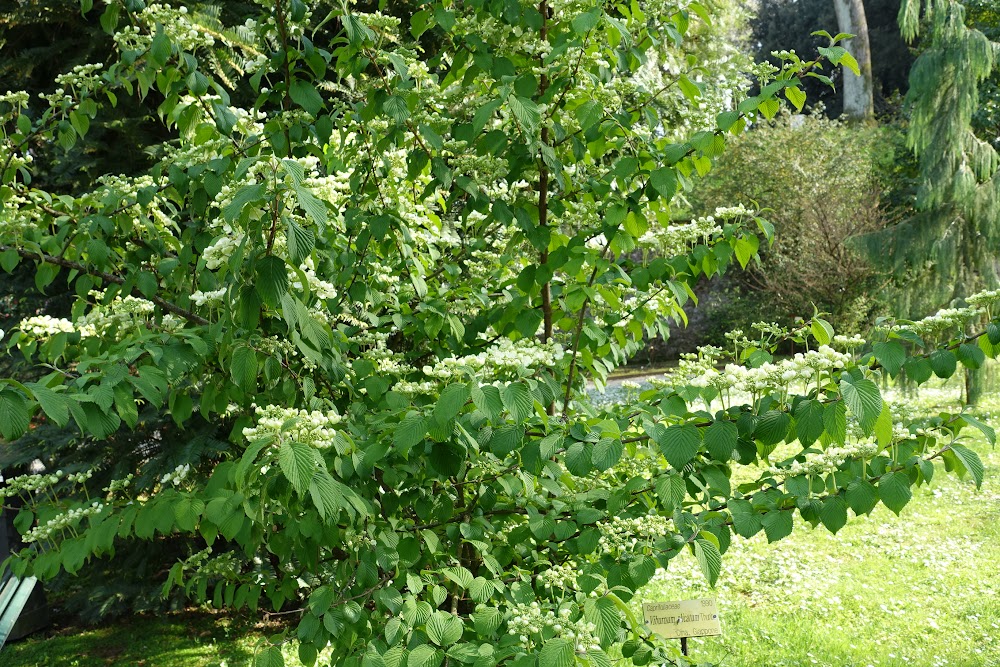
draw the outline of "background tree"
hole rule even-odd
[[[855,74],[849,70],[843,71],[843,112],[849,119],[868,122],[874,119],[873,75],[872,70],[870,41],[865,7],[862,0],[833,0],[839,32],[856,36],[845,41],[844,46],[855,59],[858,64],[859,74]]]

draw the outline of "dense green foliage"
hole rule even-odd
[[[331,642],[337,664],[436,667],[446,660],[483,667],[609,665],[613,654],[639,665],[683,661],[676,649],[647,631],[626,605],[637,589],[685,549],[714,584],[733,535],[781,540],[799,520],[834,531],[881,503],[898,514],[938,460],[982,483],[983,464],[958,436],[968,426],[994,438],[992,429],[966,413],[907,420],[883,400],[877,380],[904,372],[919,383],[1000,353],[999,291],[970,297],[970,306],[916,322],[883,321],[870,342],[839,336],[823,318],[792,330],[770,325],[731,335],[727,349],[704,349],[670,380],[623,405],[595,406],[586,390],[685,314],[695,282],[756,261],[773,228],[757,211],[738,204],[684,224],[673,223],[673,199],[708,173],[732,136],[777,115],[783,100],[802,109],[801,81],[822,66],[855,64],[829,35],[817,61],[786,55],[780,70],[757,67],[761,90],[706,121],[700,104],[711,81],[695,55],[677,72],[644,72],[650,54],[681,48],[691,27],[712,17],[700,3],[433,3],[407,17],[308,6],[300,0],[264,2],[233,39],[199,29],[187,9],[130,0],[101,7],[100,25],[114,36],[117,56],[61,74],[39,110],[19,91],[0,96],[0,267],[31,267],[38,290],[63,281],[77,294],[70,318],[30,317],[2,338],[31,372],[0,380],[0,437],[39,446],[46,471],[7,480],[3,494],[26,502],[16,522],[28,545],[7,564],[16,573],[49,578],[142,540],[194,546],[172,566],[164,588],[229,608],[269,608],[296,618],[300,657],[308,663]],[[104,174],[82,192],[34,183],[32,143],[72,149],[104,113],[129,99],[155,103],[169,140],[148,149],[156,161],[141,175]],[[690,136],[672,138],[661,93],[678,89],[689,110]],[[221,40],[240,56],[239,67],[219,75],[210,65]],[[281,665],[280,635],[256,654],[257,665]],[[807,352],[783,361],[771,356],[787,340]],[[788,457],[771,458],[780,442],[799,443]],[[733,469],[749,469],[749,481],[732,484]],[[42,425],[62,435],[36,442]],[[984,333],[967,329],[978,318],[991,323]]]
[[[893,213],[882,204],[883,190],[895,184],[886,182],[885,173],[899,156],[893,149],[891,128],[857,128],[816,114],[792,119],[786,113],[742,136],[716,162],[715,168],[693,195],[696,211],[710,211],[726,202],[749,201],[768,206],[768,218],[776,228],[776,242],[762,253],[762,263],[745,272],[726,276],[739,290],[724,306],[723,320],[728,324],[720,333],[734,327],[748,329],[752,322],[767,319],[787,325],[812,315],[816,309],[831,314],[844,330],[864,331],[884,305],[876,297],[883,280],[879,268],[852,245],[852,238],[883,228]]]

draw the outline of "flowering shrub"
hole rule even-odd
[[[642,626],[625,603],[682,549],[690,549],[713,584],[733,534],[781,539],[791,531],[794,517],[835,530],[880,501],[898,513],[937,457],[981,483],[982,465],[955,437],[962,427],[990,428],[961,413],[897,426],[876,380],[905,373],[918,382],[997,355],[1000,327],[975,336],[956,314],[939,326],[886,322],[868,345],[838,338],[823,319],[791,333],[771,324],[731,336],[733,350],[703,349],[682,375],[609,408],[593,404],[587,392],[672,321],[682,322],[696,281],[754,261],[772,226],[753,210],[736,205],[686,225],[671,224],[671,201],[709,170],[730,136],[779,111],[779,95],[801,108],[800,77],[846,58],[835,39],[816,62],[788,54],[758,95],[742,100],[684,141],[669,140],[656,111],[659,91],[637,76],[651,51],[682,42],[690,24],[711,21],[705,6],[685,0],[609,6],[584,2],[431,4],[407,18],[360,13],[345,5],[324,16],[300,0],[267,2],[243,30],[257,39],[244,55],[237,92],[199,65],[211,42],[180,9],[129,1],[107,4],[101,21],[119,36],[116,62],[81,70],[36,112],[15,95],[0,110],[0,267],[33,261],[41,290],[62,273],[79,297],[71,320],[30,319],[6,334],[5,345],[40,370],[32,382],[0,379],[0,436],[14,441],[42,421],[99,442],[145,426],[139,410],[170,415],[148,438],[176,428],[184,439],[225,438],[218,451],[120,481],[43,476],[10,480],[5,493],[24,499],[17,525],[34,541],[6,564],[18,575],[69,573],[134,541],[189,536],[190,555],[174,564],[163,587],[222,607],[278,610],[297,623],[273,642],[295,639],[307,664],[332,642],[338,664],[426,667],[450,664],[568,667],[577,662],[607,666],[615,654],[637,665],[684,659]],[[36,141],[71,145],[118,95],[158,96],[161,117],[173,135],[150,172],[136,177],[107,174],[89,193],[51,193],[32,186],[27,146]],[[660,81],[697,106],[702,89],[683,72]],[[809,350],[790,360],[774,360],[775,345],[788,336]],[[274,643],[259,648],[257,665],[281,665],[281,651]],[[802,450],[789,460],[771,461],[777,443],[799,441]],[[729,478],[737,465],[755,468],[757,481],[733,487]],[[997,295],[982,295],[975,308],[992,315]],[[115,458],[103,449],[90,468],[111,468]],[[255,100],[251,109],[233,107],[234,92]],[[722,410],[700,409],[722,396]]]

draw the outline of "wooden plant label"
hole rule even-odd
[[[697,599],[680,601],[647,603],[643,605],[644,622],[654,632],[665,638],[677,638],[722,635],[721,625],[715,599]]]

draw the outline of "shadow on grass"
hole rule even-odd
[[[158,616],[150,615],[115,621],[100,627],[56,627],[0,649],[0,666],[9,667],[205,667],[223,665],[229,667],[242,667],[252,663],[252,646],[259,632],[254,630],[251,621],[232,620],[224,616],[203,612],[180,612]]]

